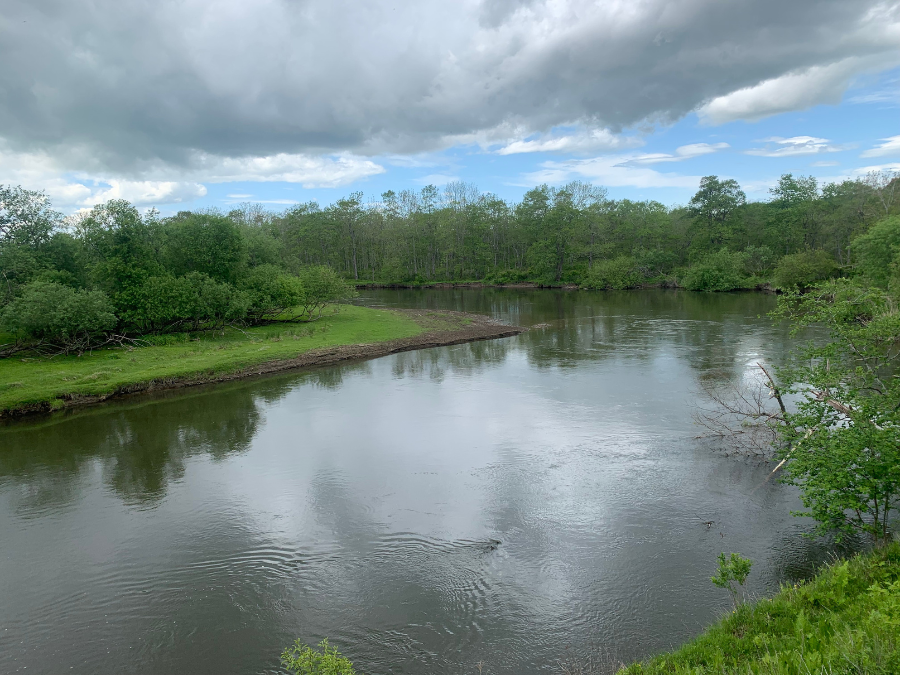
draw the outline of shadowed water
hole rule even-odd
[[[735,550],[754,560],[750,593],[772,593],[781,581],[806,575],[831,549],[801,536],[810,524],[789,514],[800,506],[792,489],[764,479],[772,467],[725,456],[698,436],[690,417],[699,378],[741,373],[762,357],[778,361],[791,346],[786,330],[764,317],[775,301],[765,294],[601,293],[485,289],[366,292],[360,302],[377,306],[446,308],[485,313],[519,325],[547,324],[513,338],[405,353],[367,362],[146,397],[0,428],[0,673],[246,673],[278,671],[278,653],[297,637],[312,644],[327,636],[365,673],[474,673],[482,661],[485,675],[553,672],[558,658],[597,645],[626,660],[660,652],[694,635],[726,608],[727,598],[709,582],[717,552]]]

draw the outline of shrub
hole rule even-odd
[[[303,313],[312,318],[314,313],[320,315],[325,306],[329,304],[349,300],[357,295],[355,288],[345,281],[332,268],[325,266],[312,266],[301,269],[298,275],[302,288],[302,301]]]
[[[620,256],[616,258],[597,261],[582,283],[582,288],[604,290],[620,290],[638,287],[644,279],[635,259],[629,256]]]
[[[336,648],[329,646],[327,638],[318,645],[321,651],[303,644],[298,639],[291,648],[285,650],[281,656],[282,663],[287,670],[295,675],[355,675],[352,663],[338,652]]]
[[[206,324],[220,325],[224,322],[241,319],[246,316],[250,302],[248,296],[226,283],[218,282],[201,273],[193,272],[182,277],[164,276],[150,277],[142,286],[137,310],[128,315],[132,322],[146,330],[169,330],[187,328],[195,330]]]
[[[241,281],[241,288],[247,294],[249,302],[249,315],[258,320],[274,317],[301,304],[304,299],[304,285],[298,277],[291,276],[275,265],[265,264],[256,267],[250,270]]]
[[[820,249],[813,249],[785,256],[781,259],[776,267],[774,275],[775,282],[778,287],[783,289],[808,287],[831,277],[837,269],[837,265],[834,259],[826,252]]]
[[[699,262],[689,267],[681,280],[681,285],[689,290],[704,291],[728,291],[748,287],[748,280],[745,273],[745,254],[738,252],[731,252],[726,249],[722,249],[718,252],[707,255]]]
[[[36,281],[25,286],[21,295],[7,306],[0,317],[0,324],[5,330],[27,339],[44,341],[60,345],[65,348],[90,345],[94,339],[113,329],[118,322],[108,297],[102,292],[78,290],[52,281]]]
[[[731,596],[734,607],[737,608],[742,602],[742,588],[752,567],[752,561],[746,559],[735,553],[731,553],[727,559],[724,552],[717,557],[717,573],[710,578],[713,584],[728,591]]]
[[[872,226],[868,232],[854,239],[852,245],[857,261],[857,268],[861,274],[867,277],[881,287],[887,286],[891,272],[891,264],[900,249],[900,217],[895,216],[879,222]]]

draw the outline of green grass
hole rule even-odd
[[[824,569],[810,582],[784,588],[774,598],[743,606],[725,617],[697,639],[675,651],[623,669],[619,675],[691,675],[716,674],[831,675],[836,674],[897,675],[900,671],[900,544],[894,543],[889,547],[834,564]]]
[[[0,412],[47,403],[55,408],[62,407],[64,398],[82,395],[108,395],[121,387],[160,379],[225,374],[269,361],[291,358],[315,348],[373,343],[414,336],[430,330],[458,327],[466,321],[434,314],[414,318],[387,311],[346,305],[336,314],[327,314],[317,321],[306,323],[276,323],[240,331],[232,328],[204,333],[157,336],[153,339],[160,344],[127,350],[121,348],[100,350],[81,356],[59,356],[51,358],[38,358],[20,354],[15,357],[0,360]]]

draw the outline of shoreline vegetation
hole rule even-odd
[[[889,675],[900,672],[900,542],[895,542],[825,566],[809,581],[785,586],[773,597],[760,600],[754,604],[741,604],[707,629],[699,636],[675,650],[620,668],[618,675],[771,675],[862,673],[869,675]]]
[[[226,326],[220,330],[159,335],[140,343],[144,346],[108,347],[77,355],[58,355],[53,357],[9,358],[0,360],[0,420],[93,404],[128,395],[226,381],[270,373],[331,365],[345,361],[369,359],[405,351],[513,336],[526,329],[498,323],[485,316],[450,311],[378,309],[339,304],[335,313],[327,312],[313,322],[274,321],[264,325],[240,329]]]

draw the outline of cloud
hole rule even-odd
[[[828,167],[835,166],[839,165],[839,162],[835,161],[817,161],[810,164],[810,166],[815,167]]]
[[[92,190],[91,195],[80,200],[77,205],[86,207],[104,203],[112,199],[124,199],[137,206],[152,206],[160,204],[174,204],[188,202],[206,195],[207,191],[206,187],[197,183],[166,181],[122,181],[111,179],[104,185],[100,184],[99,189]]]
[[[681,146],[676,149],[674,154],[660,153],[637,155],[627,162],[632,165],[649,164],[653,164],[667,162],[677,162],[717,152],[730,147],[728,143],[721,142],[713,144],[703,143],[697,143]]]
[[[528,140],[515,140],[508,143],[495,152],[500,155],[507,155],[539,152],[562,153],[576,153],[605,150],[614,150],[641,146],[644,141],[638,137],[618,135],[606,129],[583,130],[567,135],[559,134]]]
[[[687,176],[675,173],[665,173],[635,165],[635,160],[640,155],[612,155],[586,159],[573,159],[561,161],[549,161],[541,164],[541,169],[524,175],[523,185],[531,185],[544,183],[559,184],[574,180],[587,180],[594,183],[611,187],[664,188],[668,187],[697,189],[701,176]]]
[[[306,188],[340,187],[385,171],[384,167],[368,159],[349,155],[321,156],[281,153],[266,157],[226,157],[195,153],[182,165],[175,166],[162,162],[147,163],[130,172],[132,178],[121,178],[104,171],[74,171],[71,156],[55,157],[49,151],[17,152],[10,149],[9,144],[0,139],[0,183],[17,184],[33,189],[45,189],[57,208],[70,211],[92,206],[110,199],[125,199],[139,206],[157,206],[186,203],[205,196],[208,190],[202,183],[255,182],[295,182]],[[237,200],[253,195],[228,195]]]
[[[701,106],[706,122],[750,119],[838,99],[855,75],[900,62],[900,4],[882,0],[765,0],[722,2],[718,0],[485,0],[454,4],[435,0],[257,0],[157,0],[149,3],[112,0],[5,0],[0,33],[0,127],[16,153],[46,152],[62,161],[66,170],[143,181],[149,167],[165,168],[163,179],[193,169],[199,157],[212,157],[218,175],[288,176],[301,184],[332,185],[376,170],[361,161],[307,162],[298,158],[415,154],[443,148],[464,138],[487,138],[501,130],[516,130],[495,140],[509,151],[588,151],[577,141],[553,137],[521,140],[567,124],[606,130],[612,135],[635,124],[673,121]],[[261,165],[280,162],[293,157],[282,170]],[[202,174],[191,174],[193,181],[209,182]]]
[[[859,177],[871,172],[895,172],[900,173],[900,162],[899,162],[861,167],[854,169],[853,173]]]
[[[828,139],[806,136],[798,136],[789,138],[773,137],[762,140],[768,145],[762,148],[755,148],[744,152],[749,155],[768,157],[786,157],[836,152],[848,149],[844,146],[832,145]]]
[[[900,156],[900,135],[882,139],[883,142],[875,147],[863,152],[860,156],[864,158],[873,157],[887,156],[891,155],[896,156]]]
[[[251,194],[227,194],[226,196],[230,199],[248,199],[253,197],[253,195]]]
[[[225,157],[196,153],[183,170],[183,174],[199,177],[210,183],[245,182],[281,182],[298,183],[305,188],[331,188],[338,187],[385,172],[384,167],[368,159],[349,155],[325,156],[279,153],[274,155],[258,157]]]

